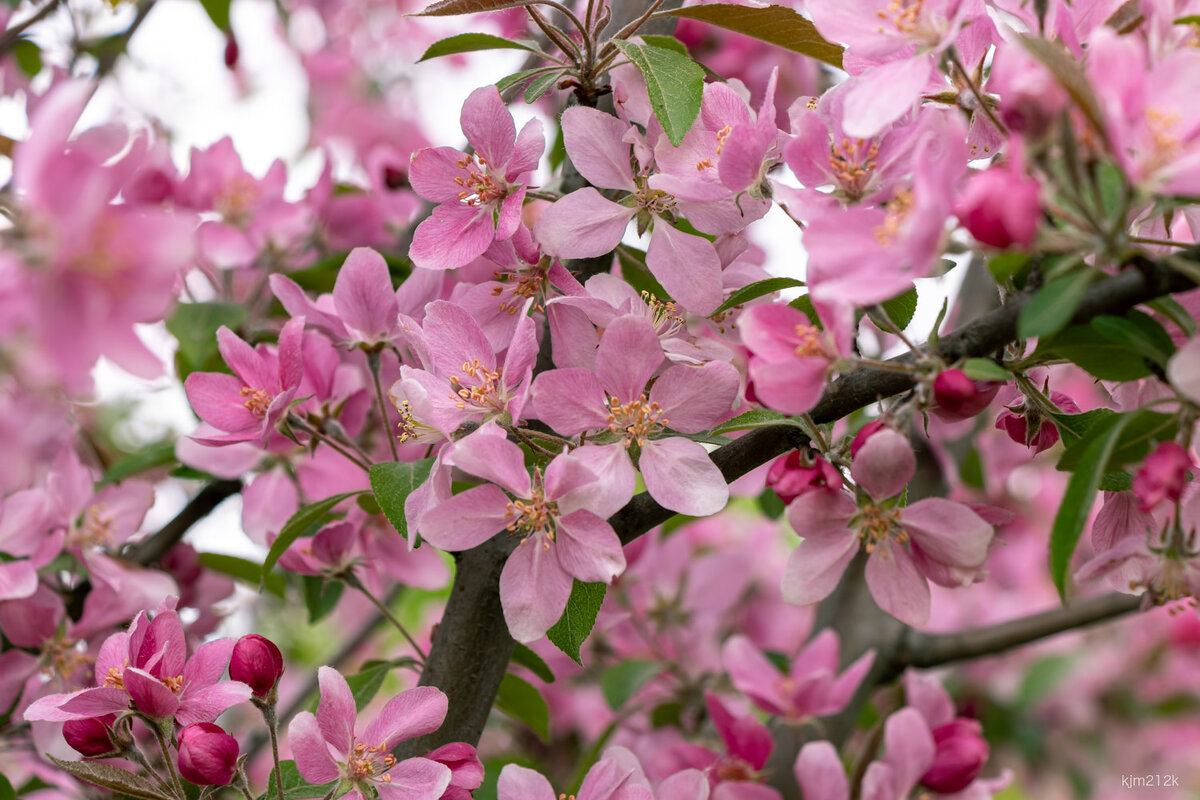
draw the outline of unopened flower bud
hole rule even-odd
[[[190,782],[199,786],[218,785],[227,785],[232,781],[236,771],[236,764],[239,752],[237,741],[214,723],[196,723],[185,727],[178,734],[178,765],[180,774]]]
[[[1141,511],[1149,512],[1165,499],[1175,503],[1180,499],[1187,476],[1187,472],[1193,465],[1186,450],[1174,440],[1161,443],[1147,458],[1133,478],[1132,487]]]
[[[112,754],[121,748],[114,742],[111,728],[115,721],[115,716],[110,714],[102,717],[68,721],[63,724],[63,736],[68,745],[86,757],[99,757]]]
[[[1006,409],[998,418],[995,427],[1006,432],[1013,441],[1032,448],[1036,454],[1048,449],[1058,442],[1059,434],[1056,426],[1050,421],[1045,419],[1037,408],[1027,403],[1023,407]],[[1080,409],[1071,398],[1059,392],[1053,392],[1050,397],[1055,406],[1063,413],[1072,414],[1080,413]]]
[[[276,685],[284,669],[283,659],[279,648],[269,639],[257,634],[249,634],[240,638],[234,646],[229,666],[230,678],[250,686],[255,697],[266,697]]]
[[[951,794],[963,790],[977,778],[988,758],[989,746],[981,734],[981,726],[977,721],[960,717],[934,729],[932,733],[936,749],[933,764],[920,780],[922,784],[940,794]]]
[[[240,50],[238,42],[231,31],[226,35],[226,42],[224,52],[224,63],[227,68],[231,70],[236,68],[239,60]]]
[[[934,406],[929,409],[936,416],[944,420],[953,422],[968,419],[978,414],[988,406],[999,390],[1001,382],[974,380],[958,369],[947,369],[939,373],[933,383]]]
[[[1002,44],[996,50],[989,79],[989,90],[1000,94],[999,114],[1003,123],[1010,131],[1030,140],[1037,140],[1047,134],[1069,100],[1062,86],[1052,73],[1023,47],[1014,43]]]
[[[863,426],[856,434],[851,443],[851,457],[853,458],[857,456],[859,449],[866,443],[869,438],[880,430],[885,427],[884,420],[878,419],[870,422]]]
[[[1040,184],[1036,179],[1017,172],[1006,165],[975,174],[969,179],[955,207],[956,216],[977,241],[1001,249],[1015,245],[1028,250],[1032,245],[1041,219]]]
[[[810,456],[803,458],[799,450],[790,453],[776,460],[769,469],[766,481],[767,486],[773,489],[785,504],[791,503],[798,496],[814,489],[825,487],[835,488],[841,485],[841,475],[833,465],[818,456]]]

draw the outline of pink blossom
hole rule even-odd
[[[623,748],[610,748],[602,759],[589,769],[576,796],[578,800],[654,800],[655,794],[651,789],[635,756]],[[501,772],[497,788],[498,800],[554,800],[558,797],[547,779],[538,772],[515,764],[507,764]],[[685,800],[681,796],[664,794],[660,786],[658,800]],[[696,800],[706,800],[706,790],[703,796],[691,795]],[[699,775],[696,770],[687,771]]]
[[[1132,487],[1141,511],[1149,512],[1165,499],[1175,503],[1180,500],[1187,478],[1187,472],[1193,465],[1192,459],[1184,448],[1174,440],[1160,443],[1157,447],[1146,459],[1143,465],[1134,476]]]
[[[554,458],[543,475],[536,469],[532,478],[526,470],[522,451],[494,423],[490,423],[455,443],[446,460],[463,471],[489,481],[443,500],[420,515],[420,534],[442,550],[458,551],[476,547],[504,529],[521,538],[519,545],[508,558],[500,577],[500,597],[510,632],[520,643],[538,640],[558,620],[566,606],[574,580],[609,583],[626,568],[619,538],[604,518],[617,510],[632,493],[632,486],[602,485],[588,458],[598,448],[584,448]]]
[[[795,450],[773,461],[767,476],[767,486],[773,489],[785,504],[792,502],[795,498],[806,492],[819,488],[835,488],[842,484],[842,475],[831,463],[816,455],[802,455],[801,451]]]
[[[826,741],[806,743],[801,750],[794,765],[794,773],[806,800],[849,800],[850,795],[848,779],[837,751],[832,744]]]
[[[967,506],[942,498],[926,498],[901,508],[894,500],[915,473],[916,462],[906,438],[892,429],[882,429],[866,441],[855,459],[850,473],[865,495],[861,503],[839,489],[816,490],[802,495],[787,508],[788,520],[803,539],[789,560],[783,581],[783,595],[789,602],[804,605],[822,600],[836,587],[842,573],[861,546],[869,555],[866,568],[867,585],[878,606],[907,624],[920,627],[928,621],[930,609],[929,579],[943,586],[968,585],[983,572],[994,528]]]
[[[1057,427],[1049,420],[1045,419],[1040,408],[1027,401],[1022,406],[1006,408],[997,419],[995,427],[1006,432],[1013,441],[1031,448],[1035,454],[1043,452],[1057,443],[1060,437]],[[1073,414],[1080,413],[1080,408],[1070,397],[1060,392],[1050,392],[1050,400],[1062,413]]]
[[[399,306],[384,258],[371,248],[361,247],[353,249],[339,270],[332,295],[313,303],[296,283],[282,274],[271,274],[270,279],[271,289],[291,316],[305,318],[307,325],[323,332],[338,344],[374,349],[393,340],[399,333]]]
[[[46,493],[39,488],[16,492],[0,501],[0,551],[11,557],[0,563],[0,601],[28,597],[34,594],[38,585],[37,571],[55,558],[61,550],[64,536],[61,532],[53,533],[50,502]]]
[[[438,800],[450,784],[452,771],[442,763],[419,757],[399,761],[390,753],[400,742],[436,731],[444,720],[447,708],[447,697],[437,688],[421,687],[408,690],[390,700],[360,735],[357,730],[355,699],[344,677],[334,669],[323,665],[318,670],[320,698],[316,714],[304,710],[294,717],[288,727],[289,743],[299,772],[308,782],[318,784],[344,779],[352,787],[346,798],[357,800],[377,794],[384,800]]]
[[[940,371],[932,384],[934,404],[929,410],[935,416],[948,421],[961,421],[975,416],[984,410],[992,401],[1003,384],[1001,382],[973,380],[960,370],[954,369]]]
[[[447,270],[463,266],[484,253],[493,241],[509,239],[517,229],[530,172],[536,168],[545,144],[540,120],[529,120],[518,135],[511,115],[494,86],[487,86],[474,91],[464,104],[461,116],[462,129],[475,152],[473,156],[448,147],[428,148],[418,151],[413,157],[410,180],[414,190],[425,199],[438,203],[431,216],[418,226],[409,253],[415,265],[425,269]]]
[[[572,367],[544,372],[533,381],[532,401],[540,419],[564,437],[587,432],[601,432],[589,439],[611,450],[611,469],[630,472],[633,448],[637,447],[637,466],[641,471],[649,493],[663,506],[682,513],[703,516],[720,510],[729,498],[726,482],[701,445],[681,437],[653,438],[667,427],[686,434],[707,430],[730,413],[740,383],[735,370],[727,363],[711,362],[701,367],[674,365],[658,376],[647,396],[645,387],[663,362],[663,352],[653,327],[636,316],[624,316],[613,321],[606,329],[596,352],[594,372]],[[614,433],[618,443],[607,445]]]
[[[231,782],[236,771],[239,752],[237,741],[216,724],[202,722],[186,726],[179,732],[177,744],[179,773],[188,781],[199,786],[224,786]]]
[[[806,413],[816,405],[825,389],[825,379],[837,358],[837,352],[831,340],[800,311],[783,304],[766,304],[750,307],[738,318],[738,329],[743,342],[752,354],[748,373],[758,401],[772,409],[789,415]]]
[[[258,634],[249,634],[239,638],[232,649],[229,670],[231,679],[247,684],[255,697],[266,697],[275,687],[284,671],[283,658],[278,646],[268,639]]]
[[[788,673],[783,675],[747,637],[737,635],[726,642],[723,652],[723,662],[735,687],[749,698],[756,706],[769,713],[797,722],[811,716],[822,716],[836,713],[846,706],[873,663],[874,651],[866,653],[839,675],[839,644],[837,635],[832,630],[824,630],[812,639],[792,661]]]
[[[1041,220],[1040,184],[1037,179],[1019,172],[1012,164],[1007,163],[972,175],[965,185],[955,204],[955,214],[976,240],[984,244],[1003,249],[1015,246],[1027,250],[1031,248]]]

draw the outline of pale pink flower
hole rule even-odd
[[[839,354],[830,337],[814,325],[802,312],[783,304],[764,304],[750,307],[738,318],[737,327],[743,342],[751,353],[749,373],[757,400],[771,409],[790,415],[806,413],[814,407],[824,392],[827,376]]]
[[[654,800],[655,796],[635,756],[624,748],[614,747],[605,752],[605,757],[589,769],[576,796],[578,800]],[[554,800],[557,796],[548,780],[537,771],[509,763],[501,771],[497,788],[499,800]],[[660,787],[658,800],[684,800],[685,795],[673,794],[672,785],[666,785],[667,793]],[[707,800],[707,782],[702,795],[692,794],[692,800]],[[688,778],[703,777],[697,770],[688,770]]]
[[[320,297],[314,304],[294,281],[279,273],[270,275],[271,289],[291,316],[305,318],[307,325],[323,332],[337,344],[375,349],[393,340],[399,334],[399,304],[389,276],[387,264],[379,253],[367,247],[360,247],[352,250],[339,270],[332,295]]]

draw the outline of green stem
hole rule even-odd
[[[360,592],[371,601],[385,618],[397,629],[413,648],[417,654],[419,660],[423,665],[427,658],[426,654],[400,621],[392,614],[391,610],[370,592],[353,573],[348,572],[340,577],[345,583]]]
[[[169,719],[160,720],[156,719],[149,719],[149,725],[157,740],[170,776],[177,797],[182,799],[186,797],[182,784],[182,780],[175,763],[171,755],[168,734],[173,732],[173,722]]]
[[[367,352],[367,360],[372,376],[382,424],[390,449],[393,461],[399,461],[394,435],[392,435],[388,421],[387,407],[385,403],[380,378],[380,350],[373,350]]]
[[[278,727],[274,702],[261,706],[263,716],[268,728],[274,767],[274,780],[278,800],[284,800],[284,795],[280,765],[278,738]],[[270,699],[274,701],[275,693],[274,688],[270,694]]]

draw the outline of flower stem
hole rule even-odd
[[[182,798],[186,797],[183,787],[182,782],[174,761],[171,756],[168,734],[173,732],[173,721],[169,719],[148,719],[149,725],[157,740],[170,776],[177,797]]]
[[[280,766],[280,761],[278,739],[278,724],[274,704],[275,691],[271,690],[270,698],[271,702],[260,706],[265,722],[268,728],[274,766],[273,775],[278,800],[284,800],[284,796]]]
[[[385,618],[397,629],[414,649],[423,666],[427,657],[423,650],[403,625],[392,613],[390,609],[371,593],[353,573],[348,572],[340,577],[346,584],[359,591],[371,601]]]
[[[387,407],[385,403],[380,378],[380,350],[372,350],[367,353],[367,362],[372,376],[382,424],[390,449],[393,461],[399,461],[394,437],[391,432],[388,420]]]

